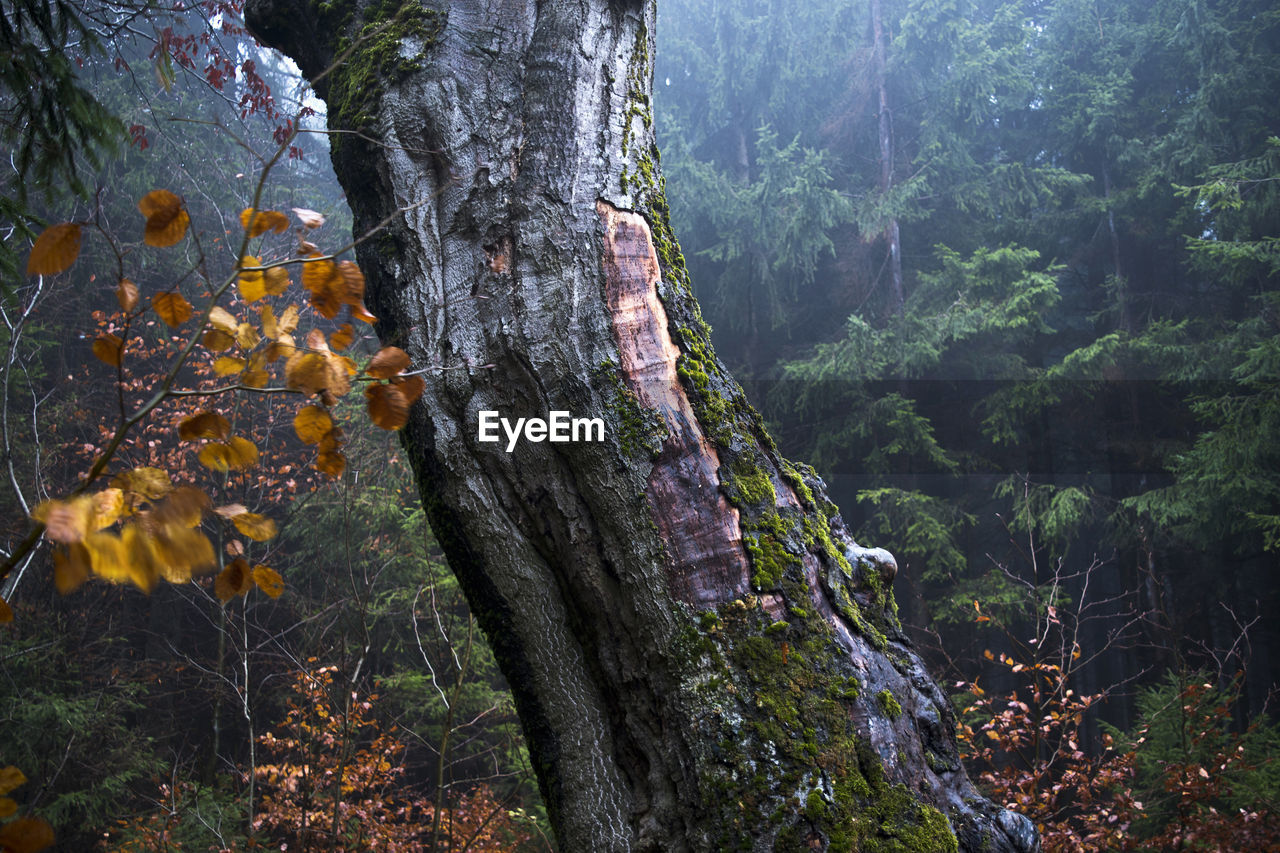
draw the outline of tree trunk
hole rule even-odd
[[[887,64],[887,46],[880,0],[871,0],[870,8],[874,44],[873,53],[873,72],[876,77],[878,92],[878,137],[880,160],[880,187],[882,202],[887,204],[889,194],[893,187],[893,166],[895,154],[893,148],[892,115],[888,95]],[[888,246],[889,255],[891,295],[890,300],[891,313],[897,315],[902,313],[905,301],[902,270],[900,230],[898,218],[894,215],[890,217],[884,233]]]
[[[780,849],[939,850],[983,850],[1030,850],[1037,844],[1030,824],[978,797],[958,763],[951,708],[899,632],[891,597],[892,557],[855,546],[812,470],[786,462],[713,352],[667,218],[649,105],[654,6],[634,1],[457,2],[437,9],[406,0],[363,3],[252,0],[247,17],[258,36],[292,55],[328,103],[335,165],[361,233],[401,208],[408,210],[358,251],[382,340],[405,348],[426,373],[427,389],[403,434],[431,523],[512,687],[551,818],[564,851]],[[479,442],[479,412],[491,410],[511,420],[562,411],[605,420],[604,442]]]

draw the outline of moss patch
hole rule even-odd
[[[651,459],[657,456],[668,436],[666,424],[660,415],[644,406],[622,377],[619,366],[610,359],[600,364],[599,375],[613,389],[607,407],[617,423],[616,429],[621,449],[625,456],[641,451],[645,452]]]
[[[338,64],[329,77],[324,93],[331,128],[360,131],[370,128],[377,103],[377,93],[383,90],[388,80],[399,80],[422,67],[421,57],[435,41],[444,25],[444,13],[423,6],[421,0],[381,0],[370,5],[357,16],[357,4],[349,0],[334,0],[319,4],[320,31],[339,33],[332,46]],[[338,156],[345,144],[344,134],[332,137],[334,156]]]
[[[714,618],[705,612],[684,646],[700,655],[694,666],[703,669],[701,702],[723,710],[712,762],[702,777],[704,805],[720,835],[707,840],[715,850],[749,850],[762,838],[772,837],[773,850],[805,849],[812,839],[829,839],[829,849],[913,853],[957,850],[956,841],[946,817],[901,786],[889,786],[878,756],[858,735],[849,706],[861,694],[861,685],[848,658],[836,653],[830,626],[818,616],[806,615],[773,622],[752,595],[728,605]],[[790,583],[789,595],[803,593]]]
[[[879,705],[883,712],[891,719],[895,720],[902,716],[903,711],[901,706],[893,695],[887,689],[879,692],[876,697]]]

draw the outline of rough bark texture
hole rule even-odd
[[[429,368],[427,390],[403,434],[432,524],[512,686],[555,829],[565,851],[792,849],[946,851],[1035,849],[1030,824],[978,797],[958,763],[950,706],[899,632],[889,586],[895,566],[887,552],[855,546],[813,471],[782,460],[756,414],[712,353],[666,214],[649,107],[653,4],[599,0],[459,2],[433,7],[411,0],[250,0],[248,20],[259,37],[292,55],[328,102],[334,137],[334,163],[362,232],[398,209],[407,211],[359,250],[380,335]],[[561,410],[608,421],[604,443],[519,443],[512,452],[476,439],[482,409],[515,419]]]

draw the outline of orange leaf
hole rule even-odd
[[[32,817],[20,817],[0,828],[0,849],[7,853],[38,853],[53,844],[55,839],[51,826],[44,819]]]
[[[339,282],[337,267],[332,260],[319,253],[311,253],[313,254],[302,263],[302,284],[308,290],[314,293],[323,292],[336,286]]]
[[[8,624],[12,622],[14,618],[13,612],[9,604],[2,598],[0,598],[0,624]]]
[[[315,464],[317,470],[335,479],[339,478],[345,469],[346,462],[345,457],[341,452],[333,451],[323,451],[318,454]]]
[[[394,346],[388,346],[379,350],[366,366],[365,371],[368,376],[379,379],[386,379],[401,372],[410,365],[410,357],[401,349]]]
[[[127,312],[132,312],[139,302],[140,294],[138,286],[128,278],[120,280],[116,290],[117,299],[123,311]]]
[[[122,349],[125,342],[117,335],[108,333],[100,336],[93,342],[92,349],[95,356],[100,360],[112,366],[119,367],[122,362]]]
[[[273,599],[277,598],[284,592],[284,582],[281,576],[274,570],[264,565],[256,565],[253,570],[252,575],[254,583],[267,595]]]
[[[327,353],[331,352],[328,342],[323,332],[317,328],[313,328],[308,333],[306,339],[306,345],[308,349],[322,353]]]
[[[225,567],[216,578],[214,584],[214,591],[219,600],[225,603],[237,596],[245,594],[252,586],[252,576],[247,562],[242,558],[237,558]]]
[[[365,392],[370,417],[377,426],[389,430],[397,430],[407,424],[409,405],[404,396],[397,387],[390,385],[376,384],[366,387]]]
[[[371,314],[363,304],[351,306],[350,314],[352,318],[360,320],[368,324],[372,324],[377,322],[376,316]]]
[[[230,425],[228,420],[219,413],[211,411],[205,411],[183,420],[178,427],[178,435],[181,440],[191,440],[199,438],[224,438],[230,433]]]
[[[420,398],[425,389],[425,383],[422,377],[418,375],[403,377],[395,375],[391,380],[406,398],[407,403],[411,405]]]
[[[301,441],[309,445],[318,444],[333,427],[332,419],[326,410],[314,405],[304,407],[295,415],[294,422],[295,431]]]
[[[330,345],[333,350],[343,350],[348,348],[354,340],[354,331],[350,323],[344,323],[330,338]]]
[[[144,243],[151,246],[162,247],[172,246],[181,240],[185,234],[189,224],[189,217],[178,196],[167,190],[160,189],[149,192],[139,203],[139,209],[146,219],[144,234]]]
[[[164,322],[171,327],[177,327],[191,318],[193,310],[189,302],[181,295],[175,292],[167,292],[154,295],[151,301],[152,307]]]
[[[69,223],[63,223],[48,227],[39,235],[31,251],[26,269],[27,275],[55,275],[65,270],[75,261],[80,251],[82,230],[80,225]]]
[[[365,290],[365,279],[362,272],[354,262],[345,260],[338,263],[337,270],[342,282],[342,292],[341,296],[343,303],[352,306],[363,306],[363,301]]]

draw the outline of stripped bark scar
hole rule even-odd
[[[617,209],[605,201],[596,202],[604,228],[604,267],[607,296],[624,379],[641,404],[663,416],[669,434],[649,475],[646,491],[653,518],[666,544],[671,562],[667,569],[674,596],[699,608],[711,607],[745,594],[749,588],[748,562],[742,542],[738,512],[719,491],[719,457],[700,426],[677,376],[676,364],[681,353],[670,337],[666,312],[657,294],[660,270],[648,223],[638,214]]]

